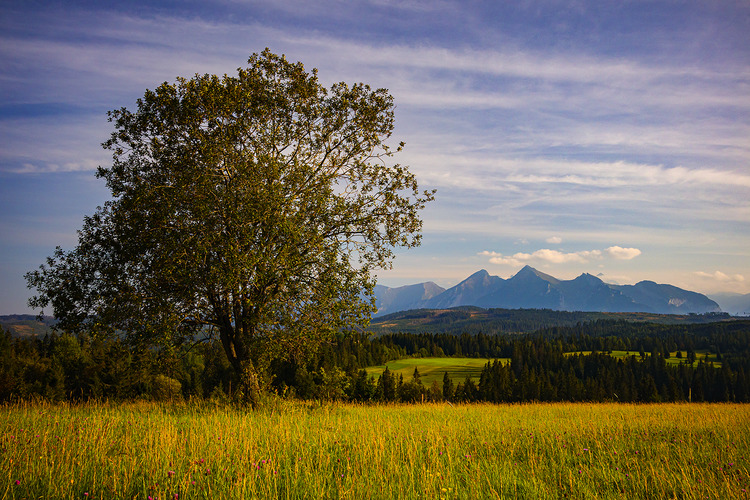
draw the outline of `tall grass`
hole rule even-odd
[[[145,403],[68,405],[22,404],[0,407],[0,498],[122,499],[267,498],[593,498],[746,498],[750,489],[750,413],[747,406],[695,404],[625,405],[619,404],[429,405],[402,406],[310,405],[280,401],[263,411],[247,412],[235,409]]]

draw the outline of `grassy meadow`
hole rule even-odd
[[[693,367],[697,366],[699,362],[711,363],[716,367],[721,367],[721,362],[717,353],[713,353],[707,350],[699,350],[695,351],[696,356],[695,360],[692,364]],[[669,358],[665,360],[667,365],[687,364],[687,351],[672,351]],[[608,352],[610,356],[620,359],[625,359],[631,356],[635,356],[640,359],[640,354],[635,351],[612,350]],[[573,355],[577,354],[588,355],[593,351],[577,351],[565,353],[568,355]],[[651,354],[646,352],[644,357],[648,358]]]
[[[445,357],[429,357],[427,358],[407,358],[391,361],[384,365],[373,366],[366,368],[368,375],[378,379],[387,366],[397,377],[402,374],[404,381],[411,381],[415,367],[419,370],[422,382],[427,388],[436,380],[442,388],[443,377],[446,371],[455,384],[464,382],[467,376],[478,382],[482,370],[487,362],[491,362],[495,359],[477,358]],[[696,366],[700,360],[711,363],[720,368],[721,363],[715,353],[711,353],[705,350],[697,350],[696,359],[692,366]],[[669,365],[674,365],[686,363],[687,352],[682,352],[682,357],[678,357],[675,350],[665,362]],[[638,352],[613,350],[609,353],[612,357],[623,359],[632,356],[640,358]],[[588,355],[593,351],[577,351],[565,353],[569,355],[581,354]],[[510,363],[509,358],[498,358],[502,363]],[[651,353],[645,353],[647,358]]]
[[[651,498],[720,499],[747,498],[750,487],[750,407],[730,404],[671,404],[649,405],[595,404],[449,405],[445,404],[364,406],[345,404],[320,405],[280,401],[254,412],[222,407],[145,403],[68,405],[24,404],[0,406],[0,499],[123,499],[376,498]]]
[[[419,370],[421,381],[428,388],[435,380],[441,385],[446,371],[454,383],[464,382],[467,376],[478,382],[482,370],[487,363],[493,361],[483,358],[433,357],[435,358],[407,358],[391,361],[384,365],[373,366],[366,368],[368,375],[378,379],[387,366],[396,377],[402,374],[404,381],[412,381],[415,366]],[[500,361],[509,362],[506,358]]]

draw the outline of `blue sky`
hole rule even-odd
[[[41,265],[57,244],[72,249],[83,218],[106,200],[109,193],[92,171],[110,160],[100,145],[112,130],[105,111],[134,104],[147,88],[197,73],[230,74],[265,47],[318,70],[322,83],[359,82],[389,89],[396,101],[395,141],[407,142],[397,160],[415,172],[424,188],[437,188],[437,200],[424,211],[423,246],[399,253],[392,270],[380,274],[381,284],[395,286],[432,280],[447,288],[482,268],[506,278],[527,264],[564,280],[587,272],[621,285],[647,279],[705,293],[750,291],[750,4],[746,1],[643,2],[623,1],[355,1],[217,0],[213,1],[85,2],[0,2],[0,314],[25,313],[29,294],[22,274]]]

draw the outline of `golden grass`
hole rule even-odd
[[[750,407],[731,404],[669,404],[649,405],[593,404],[449,405],[445,404],[360,406],[347,404],[319,405],[277,401],[261,411],[249,412],[231,408],[146,403],[66,405],[25,404],[0,407],[0,498],[126,498],[151,499],[228,498],[649,498],[746,498],[750,485]]]

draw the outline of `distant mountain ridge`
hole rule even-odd
[[[713,294],[708,297],[717,302],[723,311],[736,316],[750,316],[750,294],[722,293],[716,293],[718,294]]]
[[[398,311],[418,308],[420,304],[444,292],[445,289],[432,282],[427,282],[414,285],[409,285],[395,288],[391,288],[380,285],[376,285],[374,291],[379,315],[387,314]]]
[[[505,279],[491,275],[485,270],[478,271],[460,283],[446,290],[431,282],[394,288],[378,285],[375,290],[377,311],[376,316],[412,309],[441,309],[463,306],[473,306],[485,308],[524,309],[548,309],[564,311],[620,312],[638,312],[664,314],[697,314],[721,312],[721,306],[701,293],[684,290],[668,284],[660,284],[650,281],[642,281],[634,285],[616,285],[606,283],[596,276],[585,273],[572,280],[560,280],[526,265],[513,278]]]

